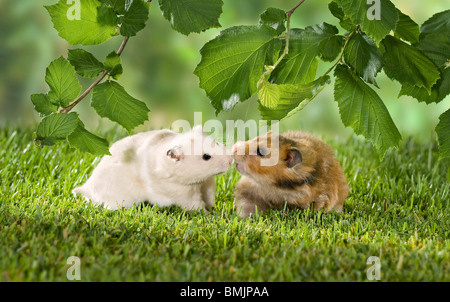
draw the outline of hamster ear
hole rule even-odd
[[[302,156],[299,150],[297,149],[290,149],[288,153],[286,159],[286,163],[288,168],[291,168],[298,164],[302,162]]]
[[[179,147],[174,147],[170,149],[169,149],[166,154],[168,157],[175,161],[179,161],[184,158],[184,154],[183,153]]]

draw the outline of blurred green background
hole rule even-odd
[[[222,29],[211,29],[200,34],[183,35],[171,29],[170,23],[162,17],[157,1],[153,0],[146,28],[130,40],[122,56],[124,72],[119,81],[131,95],[147,103],[151,111],[148,123],[134,130],[137,132],[168,127],[177,119],[184,119],[193,122],[195,110],[203,113],[203,122],[217,117],[204,91],[199,88],[199,79],[192,73],[200,59],[199,49],[208,41],[216,36]],[[52,4],[57,0],[0,0],[0,33],[2,42],[0,48],[0,127],[6,124],[35,127],[41,118],[34,110],[29,94],[47,92],[48,88],[44,80],[46,68],[51,61],[62,55],[67,58],[67,49],[76,47],[68,45],[57,33],[44,6]],[[438,104],[424,105],[409,97],[396,98],[401,88],[399,84],[391,81],[382,72],[376,79],[380,87],[377,92],[384,101],[403,136],[413,135],[420,141],[428,141],[435,136],[434,131],[439,115],[450,107],[450,97]],[[344,127],[340,120],[337,104],[333,100],[333,82],[312,102],[301,112],[282,122],[279,129],[304,129],[326,138],[344,140],[352,134],[352,130]],[[220,20],[223,29],[231,26],[257,24],[260,14],[268,7],[275,7],[287,10],[294,6],[299,0],[224,0],[223,13]],[[337,21],[327,9],[329,0],[315,1],[306,1],[293,15],[292,27],[303,27],[323,22],[327,22],[339,26]],[[398,8],[421,24],[435,13],[449,8],[449,2],[440,0],[417,1],[403,0],[391,0]],[[115,125],[107,120],[99,118],[90,107],[88,97],[75,109],[90,130],[101,134]],[[217,118],[224,123],[227,119],[238,120],[260,119],[255,96],[237,105],[234,111],[221,113]],[[102,45],[83,47],[102,60],[111,50],[116,50],[122,41],[121,37],[114,37]],[[331,64],[320,62],[317,75],[323,74]],[[93,81],[80,78],[85,89]]]

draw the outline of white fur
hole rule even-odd
[[[73,190],[73,194],[80,193],[96,204],[101,204],[110,209],[133,206],[145,201],[162,206],[176,205],[189,210],[208,209],[214,205],[215,193],[215,185],[214,176],[229,170],[233,158],[226,154],[225,147],[204,134],[201,127],[196,127],[188,133],[180,134],[167,130],[158,130],[141,133],[130,136],[116,142],[110,147],[111,156],[107,155],[103,157],[85,184]],[[180,157],[174,158],[167,154],[170,149]],[[212,156],[206,162],[202,157],[205,152]]]

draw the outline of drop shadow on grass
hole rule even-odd
[[[233,221],[238,220],[247,223],[281,223],[305,221],[313,222],[325,225],[333,221],[341,219],[346,217],[346,210],[342,213],[338,213],[334,211],[327,212],[323,210],[315,211],[312,206],[307,209],[286,209],[280,210],[272,209],[263,213],[259,213],[248,218],[241,218],[235,210],[230,210],[230,208],[234,208],[232,202],[226,202],[214,207],[208,211],[201,210],[189,211],[174,205],[167,207],[160,207],[156,204],[152,204],[148,202],[144,202],[134,207],[135,211],[142,214],[152,213],[157,214],[162,214],[166,216],[171,216],[179,218],[181,216],[188,219],[205,218],[212,220],[216,220]],[[121,209],[117,211],[128,211],[131,209]]]

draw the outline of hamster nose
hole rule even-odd
[[[228,169],[232,165],[233,159],[233,157],[231,156],[226,156],[221,162],[222,165]]]

